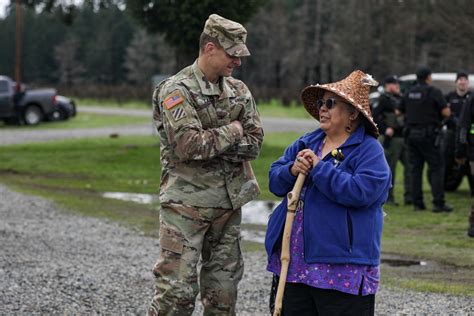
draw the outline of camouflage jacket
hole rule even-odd
[[[213,84],[206,80],[196,62],[161,83],[156,88],[153,96],[154,112],[154,119],[160,139],[162,172],[160,186],[160,202],[172,202],[201,207],[210,207],[236,209],[258,196],[259,188],[249,161],[255,159],[259,154],[263,138],[263,131],[258,111],[254,100],[247,86],[242,82],[231,77],[222,77],[219,84]],[[229,123],[238,119],[242,124],[244,134],[242,138],[237,128]]]

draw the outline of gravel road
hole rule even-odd
[[[106,137],[112,134],[125,135],[153,135],[155,131],[151,121],[152,114],[149,110],[131,109],[121,109],[103,107],[85,106],[78,108],[78,113],[91,113],[128,116],[149,117],[151,122],[146,124],[82,129],[37,129],[1,128],[0,145],[5,145],[26,143],[41,142],[56,140],[78,138],[101,137]],[[303,133],[311,131],[317,127],[317,123],[315,120],[305,119],[267,118],[262,118],[265,133],[276,132],[284,132],[291,131]]]
[[[105,220],[75,215],[42,198],[20,194],[0,185],[0,315],[59,314],[144,314],[153,290],[151,268],[157,257],[158,243],[156,239],[147,237],[136,231]],[[410,314],[465,315],[474,313],[474,302],[472,298],[447,295],[422,293],[382,288],[377,297],[376,314],[381,315]],[[243,281],[239,285],[238,315],[267,315],[267,299],[270,281],[270,275],[264,271],[265,254],[260,253],[246,253],[245,258],[246,267]],[[194,315],[200,315],[199,305]]]

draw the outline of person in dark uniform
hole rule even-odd
[[[412,204],[411,181],[411,172],[409,163],[408,150],[403,138],[404,116],[400,109],[400,104],[402,99],[400,93],[400,84],[397,76],[392,75],[384,78],[384,90],[379,99],[378,105],[373,111],[375,120],[378,126],[380,134],[379,141],[383,144],[385,156],[392,173],[392,188],[390,189],[388,198],[386,203],[391,205],[398,206],[394,196],[394,190],[396,171],[396,167],[399,160],[404,164],[404,199],[405,205]]]
[[[440,125],[443,118],[447,118],[451,115],[451,111],[440,90],[432,86],[431,69],[423,67],[417,71],[417,83],[404,96],[400,108],[406,115],[407,135],[406,134],[410,161],[412,168],[412,200],[415,211],[425,210],[426,208],[423,198],[422,187],[422,178],[424,163],[426,161],[428,165],[429,182],[431,186],[433,199],[433,212],[450,212],[454,209],[445,203],[444,194],[444,164],[439,146],[441,141]]]
[[[459,127],[459,136],[457,137],[455,154],[457,162],[462,165],[466,162],[466,158],[468,158],[471,173],[474,177],[474,98],[472,95],[465,103],[460,114]],[[468,237],[474,237],[474,197],[471,190],[471,211],[469,219]]]
[[[455,79],[456,89],[448,93],[445,97],[447,102],[449,103],[451,112],[452,112],[452,116],[455,120],[459,120],[463,106],[466,101],[471,95],[471,91],[469,91],[469,83],[468,74],[465,72],[458,72],[456,75],[456,81]]]
[[[469,89],[469,80],[467,72],[457,72],[455,83],[456,85],[456,89],[447,94],[445,97],[450,107],[452,114],[450,118],[447,122],[449,136],[449,140],[455,139],[455,135],[459,128],[460,115],[464,105],[471,95],[471,91]],[[474,196],[474,176],[471,175],[469,161],[465,159],[465,164],[461,165],[463,173],[467,175],[472,196]],[[449,142],[446,146],[447,153],[446,160],[446,166],[451,165],[451,162],[454,162],[454,143]],[[450,171],[451,170],[446,170],[446,176]]]

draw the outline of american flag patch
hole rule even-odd
[[[163,102],[164,106],[169,110],[176,106],[184,101],[184,99],[181,93],[177,90],[176,90],[166,97],[164,101]]]
[[[186,113],[183,107],[179,107],[170,112],[172,115],[174,120],[177,121],[185,117],[186,117]]]

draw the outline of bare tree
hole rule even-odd
[[[85,73],[85,68],[81,62],[77,59],[76,52],[79,44],[77,40],[73,39],[69,39],[57,45],[54,49],[55,58],[58,63],[59,67],[58,71],[59,73],[59,82],[68,86],[72,86],[70,85],[81,83],[82,80]]]

